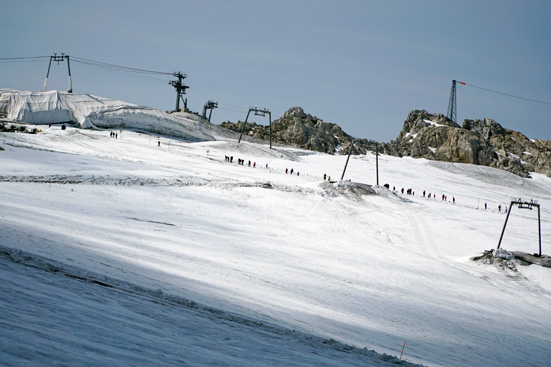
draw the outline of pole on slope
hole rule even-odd
[[[538,204],[538,225],[539,243],[539,256],[542,256],[541,243],[541,229],[540,212],[540,206]]]
[[[349,160],[353,147],[354,143],[354,139],[353,141],[352,139],[350,149],[348,154],[344,169],[342,174],[341,179],[342,181],[344,178],[344,177]]]
[[[254,110],[250,108],[248,112],[244,123],[243,123],[240,135],[238,142],[239,143],[240,143],[245,127],[246,124],[248,120],[248,118],[250,114],[250,112]]]
[[[405,340],[403,346],[402,351],[400,357],[400,361],[402,358],[403,353],[406,343],[406,342]]]
[[[502,240],[505,230],[508,220],[510,214],[512,210],[514,202],[512,200],[506,218],[501,234],[497,248],[498,249],[499,249],[501,244]]]
[[[378,150],[378,144],[376,144],[376,185],[379,186],[379,180],[378,163],[378,159],[379,155]]]
[[[69,82],[69,86],[68,93],[72,93],[73,92],[72,83],[72,79],[70,67],[69,55],[66,55],[65,57],[67,61],[68,69]]]
[[[51,67],[52,59],[52,57],[50,57],[49,65],[48,68],[46,77],[44,82],[43,89],[45,92],[47,88],[47,84]]]
[[[271,112],[268,111],[269,117],[269,137],[270,145],[270,149],[272,149],[272,125],[271,116]]]

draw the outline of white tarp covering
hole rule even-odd
[[[79,94],[57,91],[43,91],[35,92],[0,89],[0,111],[6,112],[8,120],[31,124],[43,124],[69,122],[77,123],[81,128],[127,128],[140,129],[158,133],[189,138],[196,140],[215,140],[212,136],[205,132],[200,122],[185,118],[181,116],[172,115],[148,107],[140,106],[126,102],[99,97],[88,94]]]

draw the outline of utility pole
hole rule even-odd
[[[267,113],[269,116],[269,133],[270,149],[272,149],[272,137],[271,116],[271,112],[267,109],[266,108],[262,109],[262,110],[255,107],[251,107],[248,112],[244,123],[243,123],[238,143],[240,143],[246,124],[251,111],[254,111],[254,114],[258,116],[265,116]]]
[[[47,84],[51,67],[52,61],[59,63],[64,61],[65,60],[67,61],[68,69],[69,83],[69,87],[67,91],[68,93],[72,93],[72,79],[71,75],[70,66],[69,55],[65,55],[64,53],[61,53],[61,56],[58,56],[55,52],[53,57],[52,55],[50,58],[47,74],[44,83],[43,88],[45,92],[47,88]]]
[[[351,155],[354,144],[354,140],[352,140],[351,143],[349,151],[345,165],[341,178],[341,182],[344,178],[344,177],[349,160],[350,156]]]
[[[185,93],[186,95],[186,89],[190,88],[189,87],[183,83],[183,78],[184,79],[188,76],[184,73],[179,72],[175,72],[174,71],[173,76],[178,78],[178,80],[176,81],[170,81],[169,84],[175,87],[177,93],[176,106],[176,112],[180,112],[180,100],[181,98],[184,103],[184,107],[187,108],[187,99],[182,98]]]
[[[206,119],[206,111],[209,110],[210,110],[208,120],[210,123],[211,119],[212,111],[213,109],[218,107],[218,102],[216,102],[209,100],[204,106],[202,118],[205,119]]]
[[[378,161],[379,154],[378,151],[378,142],[376,145],[376,185],[379,186],[379,178]]]

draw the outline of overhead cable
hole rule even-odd
[[[497,91],[481,87],[466,83],[460,82],[460,84],[483,90],[494,93],[514,98],[530,101],[532,102],[544,104],[551,105],[551,102],[549,102],[541,101],[523,97],[510,94]]]

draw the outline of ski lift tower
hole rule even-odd
[[[536,201],[532,200],[528,201],[520,199],[516,200],[512,200],[510,203],[509,211],[508,211],[499,241],[497,248],[498,250],[500,247],[505,230],[509,217],[513,207],[516,206],[520,209],[526,209],[533,210],[534,207],[537,207],[538,211],[538,224],[539,246],[539,256],[543,255],[542,254],[541,245],[541,232],[540,209],[540,205]]]
[[[187,99],[182,98],[185,93],[186,95],[186,89],[190,88],[189,87],[183,83],[183,78],[184,79],[188,76],[184,73],[178,72],[173,72],[173,76],[179,79],[176,81],[170,81],[169,84],[175,87],[177,93],[176,108],[176,112],[180,112],[180,100],[181,98],[184,104],[184,108],[187,108]]]
[[[453,122],[457,123],[457,110],[456,91],[456,84],[458,83],[464,85],[465,85],[465,83],[454,80],[452,80],[452,85],[450,93],[449,105],[448,106],[447,117]]]
[[[262,110],[255,107],[251,107],[248,112],[246,118],[245,122],[243,123],[238,143],[240,143],[244,130],[248,120],[249,115],[251,111],[254,111],[254,114],[258,116],[264,116],[269,115],[269,133],[270,149],[272,149],[272,137],[271,116],[271,112],[267,109],[266,108],[262,109]]]
[[[59,66],[59,62],[67,61],[68,69],[69,83],[69,87],[67,91],[68,93],[72,93],[72,79],[71,75],[70,66],[69,55],[65,55],[63,52],[59,57],[57,53],[54,53],[54,55],[50,57],[50,59],[47,74],[44,83],[43,88],[45,92],[47,88],[47,84],[51,67],[52,61],[57,62]]]
[[[213,109],[218,107],[218,102],[216,102],[209,100],[204,106],[202,118],[205,119],[206,119],[206,111],[209,110],[210,110],[208,120],[210,123],[211,119],[212,111]]]

